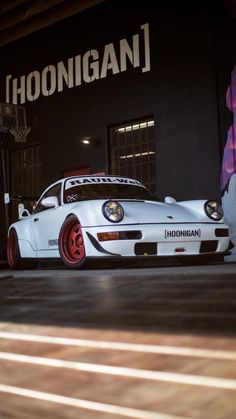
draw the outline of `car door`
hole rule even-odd
[[[58,238],[61,225],[64,220],[64,211],[61,205],[61,183],[58,183],[44,193],[37,204],[32,218],[32,226],[36,247],[36,251],[45,253],[41,256],[45,257],[50,256],[51,251],[58,249]],[[58,206],[51,208],[45,207],[43,204],[43,200],[49,197],[56,197],[58,200]],[[40,254],[37,255],[40,257]]]

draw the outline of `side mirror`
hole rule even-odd
[[[44,198],[41,203],[42,205],[43,206],[47,208],[57,208],[59,205],[58,198],[55,196],[49,196],[51,197]]]
[[[23,204],[19,204],[18,207],[18,215],[19,219],[23,219],[29,217],[27,216],[31,216],[30,215],[29,211],[25,208]]]
[[[176,201],[175,198],[168,196],[166,196],[165,199],[165,203],[169,204],[173,204],[177,202]]]

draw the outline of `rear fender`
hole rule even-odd
[[[10,231],[13,227],[14,228],[17,234],[19,244],[20,256],[23,257],[35,257],[37,256],[33,232],[29,218],[27,219],[23,219],[19,221],[12,224],[9,229],[8,234],[8,236]]]
[[[20,256],[23,258],[36,258],[37,256],[36,252],[32,247],[29,241],[24,240],[20,240],[18,241],[19,245]]]

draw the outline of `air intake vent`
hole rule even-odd
[[[217,248],[218,244],[218,241],[211,240],[213,241],[202,241],[201,244],[200,249],[200,253],[208,253],[215,252]]]
[[[157,253],[157,243],[136,243],[135,246],[135,254],[140,256],[143,255],[156,255]]]

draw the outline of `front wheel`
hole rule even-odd
[[[59,250],[61,258],[64,264],[70,268],[76,269],[82,266],[86,259],[84,242],[83,238],[82,229],[79,221],[75,215],[70,215],[64,222],[61,228],[59,236]]]

